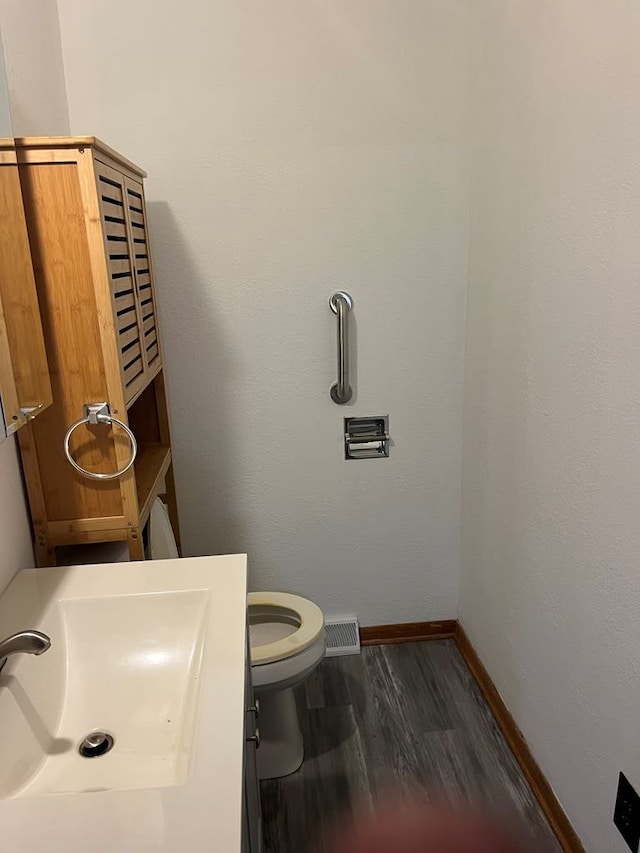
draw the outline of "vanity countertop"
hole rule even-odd
[[[138,585],[153,584],[179,590],[208,589],[207,637],[202,652],[195,726],[189,767],[184,784],[116,790],[99,790],[29,796],[17,795],[0,799],[0,821],[3,849],[27,853],[153,853],[240,853],[242,832],[245,666],[246,643],[246,556],[236,555],[47,569],[20,571],[0,600],[0,633],[7,634],[6,623],[33,619],[50,601],[109,596],[110,584],[121,585],[116,594],[137,595]],[[10,676],[0,675],[0,690],[10,690],[6,677],[20,682],[21,667],[43,665],[47,657],[21,656]],[[46,617],[39,624],[21,624],[21,628],[47,629]],[[5,604],[18,594],[22,604],[7,609]],[[0,758],[3,753],[0,730]]]

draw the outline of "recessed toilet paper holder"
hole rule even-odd
[[[389,456],[389,448],[390,438],[388,430],[389,416],[361,417],[352,417],[344,418],[344,435],[345,459],[361,459],[384,458]]]

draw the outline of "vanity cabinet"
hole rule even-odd
[[[127,541],[131,560],[144,559],[142,533],[156,495],[164,489],[177,542],[179,535],[172,467],[171,444],[144,188],[145,171],[94,137],[15,139],[24,205],[55,403],[20,433],[20,445],[34,529],[38,565],[56,565],[55,546],[100,542]],[[134,465],[116,479],[91,479],[74,468],[65,453],[65,437],[70,427],[87,413],[85,405],[108,404],[108,414],[133,431],[138,447]],[[125,469],[133,453],[126,431],[114,422],[80,424],[69,437],[68,454],[87,474],[106,475]]]
[[[249,632],[248,624],[246,630],[247,634],[245,664],[245,714],[244,729],[245,733],[243,819],[242,853],[262,853],[262,820],[259,783],[257,772],[256,751],[260,746],[259,725],[259,704],[254,696],[251,678],[251,666]]]
[[[0,440],[21,427],[52,403],[52,394],[26,224],[18,169],[13,139],[0,140]]]

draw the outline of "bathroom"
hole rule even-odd
[[[0,22],[14,137],[95,135],[144,169],[183,556],[248,554],[249,589],[290,591],[317,603],[327,619],[356,616],[361,627],[459,621],[572,829],[561,849],[629,850],[613,820],[619,774],[640,786],[640,757],[633,747],[638,703],[637,606],[638,398],[635,365],[639,362],[640,162],[637,156],[640,10],[628,0],[538,3],[521,0],[431,0],[255,3],[43,0],[1,0]],[[0,586],[6,587],[16,570],[35,566],[30,516],[14,437],[0,444]],[[344,417],[388,416],[389,458],[352,462],[344,459]],[[336,406],[328,393],[336,378],[336,319],[327,302],[338,289],[351,293],[350,402]]]

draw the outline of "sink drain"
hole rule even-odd
[[[102,731],[95,731],[86,736],[80,743],[78,747],[78,751],[83,757],[90,758],[100,757],[110,751],[114,744],[114,740],[113,736],[106,732]]]

